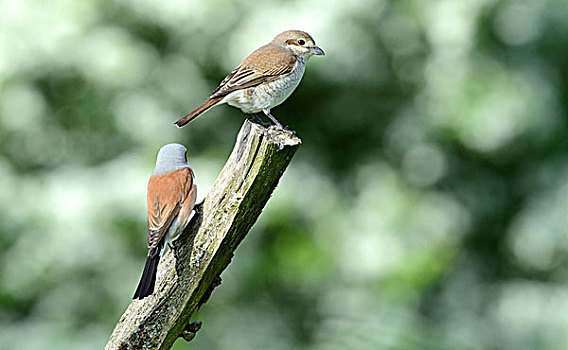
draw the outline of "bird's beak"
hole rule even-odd
[[[316,46],[309,48],[309,52],[313,54],[314,55],[325,55],[325,53],[320,47]]]

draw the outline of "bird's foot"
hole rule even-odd
[[[177,250],[174,245],[170,242],[168,242],[168,246],[170,250],[171,249],[174,256],[177,261],[178,259]]]
[[[195,213],[195,214],[202,213],[203,207],[203,205],[204,201],[202,200],[201,202],[194,204],[193,209]]]
[[[297,136],[297,132],[295,130],[289,129],[286,125],[285,127],[284,125],[283,130],[289,133],[294,136]]]
[[[283,125],[271,114],[269,109],[264,109],[263,112],[274,124],[271,128],[275,127],[275,130],[281,130],[291,134],[295,136],[296,134],[296,132],[290,129],[289,129]]]
[[[279,123],[271,126],[269,127],[271,128],[278,131],[283,131],[292,135],[295,136],[297,135],[296,131],[288,128],[288,127]]]

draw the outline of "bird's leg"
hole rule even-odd
[[[264,122],[260,117],[258,113],[253,113],[252,116],[253,121],[254,121],[260,124],[264,124]]]
[[[174,256],[177,261],[178,259],[177,251],[176,249],[172,243],[170,242],[168,242],[168,246],[170,250],[171,249]]]
[[[261,118],[261,114],[259,113],[253,113],[252,116],[251,120],[256,123],[261,125],[265,127],[266,127],[271,124],[266,122]]]
[[[286,131],[294,135],[296,135],[296,132],[292,130],[291,130],[284,126],[270,113],[270,109],[264,109],[263,111],[265,115],[271,119],[274,123],[276,128],[282,130]]]
[[[270,113],[270,109],[264,109],[263,111],[266,116],[279,128],[281,129],[285,129],[283,125]]]
[[[202,211],[203,207],[203,201],[204,203],[203,199],[200,203],[195,203],[193,207],[193,209],[195,213],[196,214]]]

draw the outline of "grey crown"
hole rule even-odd
[[[159,151],[157,157],[156,165],[154,171],[152,175],[160,175],[185,168],[190,168],[186,158],[186,149],[183,145],[174,143],[172,144],[168,144],[162,147]]]

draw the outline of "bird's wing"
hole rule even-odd
[[[155,254],[156,247],[158,247],[160,240],[164,237],[173,221],[180,211],[185,200],[188,198],[193,185],[193,172],[188,168],[184,168],[165,175],[156,175],[151,177],[148,183],[147,196],[148,220],[148,246],[151,254]]]
[[[251,54],[235,69],[224,79],[210,96],[210,99],[213,98],[223,97],[234,91],[256,86],[262,83],[273,80],[283,75],[289,74],[293,69],[297,59],[292,53],[280,47],[268,44],[258,49]]]

